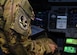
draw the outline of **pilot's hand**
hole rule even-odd
[[[57,48],[57,45],[53,44],[48,44],[51,49],[52,55],[54,53]]]

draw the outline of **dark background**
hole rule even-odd
[[[50,4],[49,6],[48,0],[29,0],[29,1],[33,8],[35,12],[38,11],[43,11],[51,9],[50,8]]]
[[[48,0],[29,0],[29,1],[35,12],[42,11],[50,10],[51,6],[56,5],[57,6],[61,6],[66,5],[71,6],[75,5],[73,6],[77,6],[77,2],[68,2],[70,3],[66,2],[48,2]]]

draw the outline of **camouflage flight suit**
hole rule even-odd
[[[31,6],[28,1],[29,0],[0,0],[0,46],[2,49],[5,55],[7,54],[14,55],[43,55],[45,52],[48,53],[52,52],[53,54],[52,48],[53,50],[53,47],[50,47],[53,45],[51,45],[52,43],[55,47],[54,48],[56,48],[57,45],[50,39],[48,38],[43,38],[39,39],[41,38],[34,40],[32,40],[27,37],[30,36],[31,32],[31,27],[30,23],[31,19],[33,20],[35,15],[34,14],[33,10]]]

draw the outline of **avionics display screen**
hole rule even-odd
[[[70,44],[77,45],[77,39],[69,38],[66,39],[66,44]]]
[[[64,52],[71,53],[76,53],[76,47],[68,46],[64,46]]]
[[[56,28],[59,29],[66,29],[67,27],[67,16],[57,16],[57,21]]]

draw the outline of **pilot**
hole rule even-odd
[[[0,0],[0,46],[2,50],[4,55],[44,55],[46,52],[46,54],[51,52],[54,53],[55,49],[56,51],[57,45],[49,38],[45,37],[36,39],[37,40],[32,40],[31,38],[27,38],[30,36],[31,32],[31,23],[30,25],[31,19],[34,20],[34,16],[35,16],[34,12],[28,0]]]

